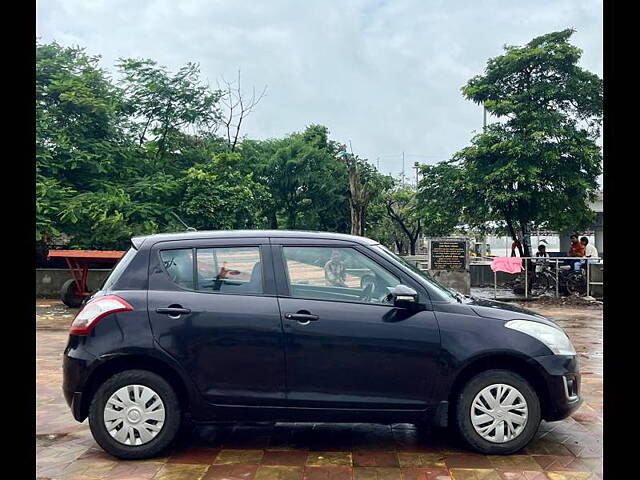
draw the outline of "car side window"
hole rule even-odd
[[[194,289],[193,262],[193,253],[192,249],[176,249],[172,250],[164,250],[160,251],[160,255],[166,270],[171,280],[180,286],[187,289]]]
[[[386,297],[392,288],[401,283],[399,279],[372,260],[355,249],[347,247],[284,246],[283,252],[289,284],[289,290],[292,297],[340,301],[350,301],[380,304],[390,304]]]
[[[213,292],[245,294],[259,294],[264,292],[262,278],[262,264],[259,246],[251,247],[220,247],[197,249],[197,276],[198,290]]]

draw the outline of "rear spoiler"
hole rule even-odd
[[[143,243],[146,238],[145,236],[140,236],[138,237],[132,237],[131,240],[132,247],[136,250],[138,250]]]

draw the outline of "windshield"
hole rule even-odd
[[[405,266],[418,275],[432,288],[429,290],[431,294],[440,297],[437,299],[446,300],[459,297],[460,293],[450,288],[443,285],[436,281],[426,273],[382,245],[380,244],[372,246],[384,255],[389,257]]]

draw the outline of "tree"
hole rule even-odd
[[[240,137],[240,133],[243,122],[265,95],[267,86],[257,95],[254,87],[250,98],[245,98],[242,92],[241,85],[241,74],[239,69],[238,71],[237,82],[233,83],[222,78],[223,87],[219,87],[224,93],[222,97],[222,103],[225,107],[225,111],[223,115],[223,120],[226,136],[228,146],[231,152],[235,151]]]
[[[198,229],[240,229],[263,228],[267,220],[263,213],[265,205],[269,203],[271,199],[265,187],[254,180],[252,174],[242,174],[235,169],[233,164],[239,160],[239,154],[218,154],[209,163],[194,166],[187,170],[186,175],[183,180],[185,188],[183,198],[180,204],[179,210],[187,224]]]
[[[392,177],[381,174],[365,160],[361,159],[356,155],[346,153],[346,148],[340,153],[347,167],[347,173],[349,188],[349,202],[351,217],[351,235],[365,236],[366,214],[370,202],[384,191],[390,188],[393,182]]]
[[[98,65],[99,57],[88,56],[82,48],[64,48],[55,43],[41,45],[36,43],[36,205],[37,239],[49,244],[64,233],[72,247],[89,248],[126,248],[131,236],[181,228],[171,214],[181,197],[184,186],[180,181],[186,170],[195,164],[210,160],[214,153],[221,150],[221,141],[202,126],[217,119],[212,102],[215,96],[200,84],[193,66],[186,67],[175,76],[155,67],[152,61],[132,61],[122,65],[131,77],[123,82],[127,91],[115,84]],[[189,135],[184,129],[202,127],[197,135]]]
[[[422,165],[420,169],[422,176],[416,196],[416,207],[423,226],[423,234],[430,236],[446,236],[456,229],[463,221],[461,196],[462,190],[457,168],[447,163],[442,163],[435,165]]]
[[[348,167],[340,153],[345,147],[330,138],[328,128],[314,124],[282,138],[258,140],[241,138],[240,131],[246,117],[265,93],[243,100],[239,84],[227,84],[225,91],[211,89],[201,81],[197,65],[189,63],[174,73],[148,59],[123,59],[117,64],[123,79],[115,83],[99,66],[99,57],[88,56],[82,48],[65,48],[55,43],[36,44],[36,203],[37,239],[50,245],[57,235],[73,248],[125,249],[131,236],[183,229],[174,213],[196,228],[261,228],[265,226],[348,232],[351,226],[364,235],[364,224],[383,235],[385,228],[376,230],[383,220],[390,223],[381,195],[393,182],[354,155],[350,191]],[[350,221],[350,194],[355,215]],[[227,130],[221,137],[216,131],[222,127]],[[372,215],[365,214],[373,201]]]
[[[388,215],[386,208],[383,202],[377,202],[375,201],[370,204],[367,225],[367,236],[375,240],[384,245],[391,246],[395,246],[396,251],[402,255],[408,254],[408,244],[407,237],[396,222]]]
[[[282,139],[269,142],[265,151],[272,152],[266,161],[258,163],[258,173],[267,186],[275,202],[271,225],[275,228],[283,224],[289,229],[308,229],[347,232],[349,228],[348,211],[348,189],[346,167],[339,157],[340,145],[328,138],[329,133],[326,127],[318,125],[310,125],[302,132],[292,134]]]
[[[192,134],[211,134],[221,125],[222,113],[218,104],[223,94],[220,90],[211,91],[208,86],[202,83],[199,76],[199,66],[194,63],[188,63],[172,75],[165,67],[158,66],[156,61],[145,59],[121,59],[117,65],[123,76],[122,83],[127,99],[128,112],[132,118],[130,123],[141,147],[149,141],[154,152],[152,157],[154,165],[164,166],[163,160],[166,153],[172,149],[171,140],[173,136],[190,128]]]
[[[503,220],[513,239],[519,238],[523,245],[520,255],[531,256],[530,235],[533,227],[566,230],[587,227],[594,219],[587,202],[593,199],[597,190],[602,161],[601,150],[597,144],[602,118],[602,79],[578,66],[582,51],[568,42],[574,30],[567,29],[537,37],[524,46],[506,46],[504,54],[488,61],[485,73],[472,78],[462,89],[463,96],[483,106],[502,122],[488,125],[486,130],[472,139],[471,144],[453,156],[448,174],[456,179],[459,190],[454,194],[462,206],[463,214],[473,223]]]
[[[384,201],[386,212],[389,217],[405,235],[409,248],[410,255],[416,255],[416,245],[419,237],[422,231],[423,225],[418,211],[415,191],[409,187],[399,186],[385,194]]]
[[[117,218],[119,211],[111,209],[125,207],[127,200],[111,187],[113,183],[127,178],[135,167],[126,144],[126,137],[121,126],[123,117],[121,92],[98,66],[99,57],[88,56],[82,48],[64,48],[54,42],[49,44],[36,44],[36,238],[47,243],[62,233],[77,237],[87,232],[95,232],[97,244],[105,241],[96,225],[110,210]],[[87,215],[77,214],[78,204],[87,206]]]

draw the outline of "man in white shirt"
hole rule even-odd
[[[589,244],[589,242],[588,238],[583,236],[584,237],[581,237],[580,241],[585,247],[585,257],[592,258],[598,258],[598,252],[596,248],[596,247],[591,244]],[[588,262],[590,263],[594,263],[597,261],[591,261],[593,262]]]

